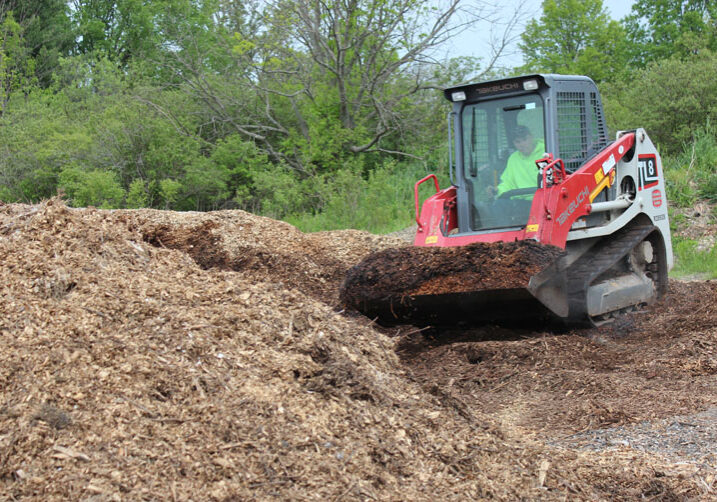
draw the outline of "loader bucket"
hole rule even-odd
[[[411,247],[392,249],[372,254],[350,270],[341,288],[340,297],[345,306],[357,310],[384,325],[410,324],[429,325],[483,324],[493,322],[518,322],[527,319],[563,317],[566,313],[564,281],[559,269],[560,259],[564,254],[560,248],[540,244],[532,240],[506,243],[477,243],[460,247]]]

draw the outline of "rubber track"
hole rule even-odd
[[[567,286],[569,313],[568,319],[571,324],[584,325],[590,325],[592,322],[587,312],[587,291],[590,284],[603,273],[613,267],[617,262],[628,254],[650,234],[657,229],[652,225],[641,225],[637,226],[626,227],[603,239],[579,258],[568,268],[567,273],[568,282]]]

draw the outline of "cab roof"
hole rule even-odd
[[[572,75],[546,74],[529,74],[526,75],[474,83],[463,84],[445,89],[443,92],[446,99],[453,102],[453,94],[457,92],[464,92],[469,101],[471,101],[485,97],[518,92],[525,90],[523,86],[525,82],[536,80],[539,87],[553,87],[556,82],[584,82],[594,84],[593,80],[586,76]]]

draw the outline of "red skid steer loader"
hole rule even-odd
[[[481,323],[537,316],[557,317],[570,325],[600,325],[623,313],[653,302],[667,291],[667,274],[673,263],[662,164],[657,150],[643,129],[618,132],[615,141],[609,141],[599,92],[593,81],[587,77],[538,74],[449,88],[443,94],[454,106],[449,115],[449,140],[454,148],[449,162],[452,186],[441,190],[434,174],[415,183],[417,234],[412,248],[386,250],[372,255],[349,271],[340,291],[343,302],[386,325],[396,324],[453,325],[460,323]],[[428,180],[434,183],[436,193],[425,200],[419,214],[419,186]]]

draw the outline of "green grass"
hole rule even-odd
[[[668,199],[672,205],[679,207],[691,207],[699,200],[717,201],[717,129],[711,123],[707,123],[704,127],[695,131],[692,141],[684,145],[681,153],[673,156],[665,156],[663,163],[665,170],[666,185]]]
[[[326,202],[321,211],[313,214],[305,213],[288,216],[285,220],[305,232],[310,232],[350,228],[368,231],[377,234],[384,234],[403,229],[413,224],[415,219],[414,184],[420,179],[431,173],[431,169],[418,163],[403,162],[389,164],[373,171],[367,178],[349,170],[341,171],[329,182],[324,190]],[[435,192],[434,183],[430,180],[421,185],[419,195],[421,205],[424,200]],[[441,189],[450,186],[447,175],[437,172]]]
[[[697,250],[698,243],[693,240],[680,238],[673,235],[673,250],[675,257],[675,265],[673,269],[670,273],[671,277],[677,278],[692,277],[702,279],[717,279],[717,246],[713,246],[710,250]]]

